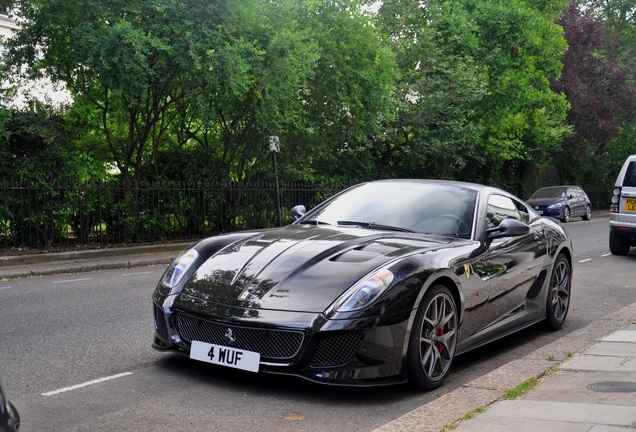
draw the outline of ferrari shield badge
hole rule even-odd
[[[467,264],[465,264],[464,267],[464,272],[467,279],[469,279],[471,274],[471,270],[469,265]]]

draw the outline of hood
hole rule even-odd
[[[302,312],[322,312],[349,287],[374,269],[402,256],[429,249],[436,249],[447,244],[450,240],[424,237],[420,234],[374,231],[358,228],[320,227],[305,225],[292,225],[284,228],[259,232],[230,244],[206,260],[196,271],[183,289],[184,294],[225,305],[248,308],[272,309]]]
[[[547,206],[561,202],[566,202],[565,198],[536,198],[534,199],[530,199],[526,201],[529,205],[533,206],[540,206],[544,207]]]

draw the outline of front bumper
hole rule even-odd
[[[543,216],[547,217],[551,217],[557,219],[561,219],[563,216],[563,207],[555,209],[550,209],[546,207],[539,207],[534,209]]]
[[[259,372],[297,376],[317,383],[356,386],[364,386],[401,383],[407,380],[404,365],[407,329],[411,311],[387,317],[346,320],[328,320],[322,314],[230,308],[184,295],[162,297],[155,293],[153,300],[154,304],[155,332],[152,345],[158,351],[173,351],[189,357],[191,344],[193,340],[245,350],[259,352],[261,356]],[[235,341],[230,342],[223,337],[229,328],[237,337]]]

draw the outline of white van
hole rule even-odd
[[[617,255],[628,255],[631,246],[636,246],[636,154],[628,157],[619,173],[612,193],[610,211],[610,222],[609,247],[612,254]]]

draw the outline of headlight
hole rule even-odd
[[[369,305],[391,284],[394,279],[394,274],[385,267],[375,272],[365,279],[357,283],[341,296],[341,298],[336,302],[335,309],[339,312],[348,312],[361,309]]]
[[[555,209],[560,208],[564,205],[563,204],[562,202],[558,202],[558,203],[553,204],[548,207],[550,209]]]
[[[198,252],[194,249],[189,249],[189,250],[182,252],[172,263],[165,272],[161,282],[165,287],[170,288],[177,286],[185,274],[198,257]]]

